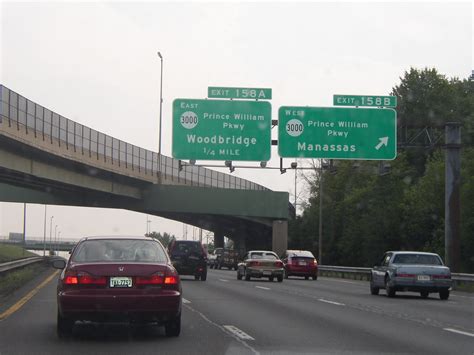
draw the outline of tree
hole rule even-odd
[[[173,239],[176,239],[174,235],[171,235],[165,232],[163,235],[154,231],[152,232],[144,235],[151,238],[156,239],[162,243],[165,248],[166,248]]]

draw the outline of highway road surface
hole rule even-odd
[[[58,339],[55,332],[56,322],[55,276],[20,308],[0,321],[0,355],[17,354],[245,354],[474,354],[474,294],[452,291],[449,301],[441,301],[437,294],[432,294],[427,300],[414,293],[399,293],[396,298],[387,298],[382,289],[379,296],[371,296],[367,282],[341,279],[321,278],[315,281],[296,278],[285,280],[281,283],[264,280],[237,281],[235,271],[219,270],[209,270],[207,282],[197,281],[190,277],[182,277],[184,302],[181,335],[176,338],[166,338],[161,327],[147,327],[133,328],[120,324],[116,325],[76,324],[73,337],[65,340]]]

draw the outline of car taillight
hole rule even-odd
[[[137,286],[140,285],[156,285],[163,284],[164,280],[164,275],[162,274],[154,274],[156,275],[146,276],[138,276],[135,281]]]
[[[169,285],[174,285],[178,284],[178,277],[176,276],[166,276],[164,280],[164,284]]]
[[[260,266],[260,262],[258,261],[251,261],[249,264],[250,267],[259,266]]]
[[[431,276],[435,279],[451,279],[451,275],[433,275]]]
[[[69,285],[106,285],[107,283],[107,278],[102,276],[96,276],[89,274],[85,272],[67,272],[69,273],[66,273],[63,283]]]
[[[313,259],[308,262],[308,266],[314,267],[316,263],[315,260],[316,259]]]
[[[278,261],[274,263],[274,266],[280,268],[284,267],[283,266],[283,263],[280,261]]]
[[[401,273],[398,273],[397,272],[396,277],[412,278],[416,277],[415,276],[414,274]]]
[[[77,275],[76,273],[66,273],[63,283],[69,285],[78,284],[78,280]]]

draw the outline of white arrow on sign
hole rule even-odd
[[[380,137],[379,140],[380,141],[375,147],[376,150],[379,150],[383,145],[387,146],[388,145],[388,141],[389,137]]]

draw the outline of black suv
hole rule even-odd
[[[194,275],[195,279],[198,280],[205,281],[207,277],[207,255],[201,243],[197,241],[177,240],[173,240],[168,247],[168,253],[174,266],[180,275]]]

